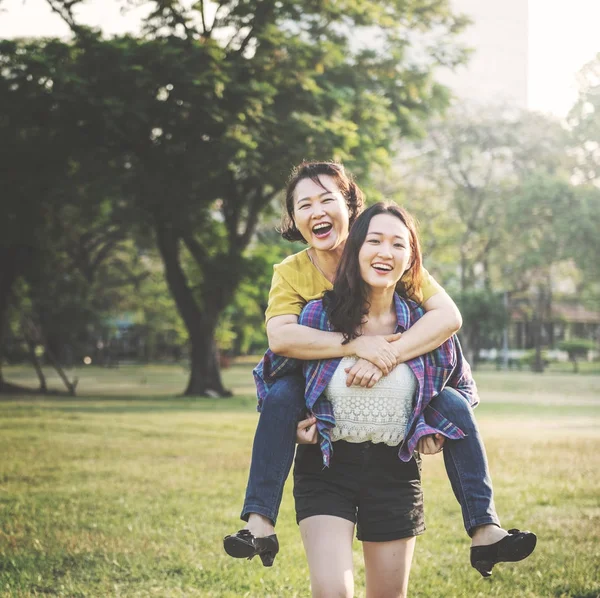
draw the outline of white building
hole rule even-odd
[[[528,108],[528,74],[529,62],[528,39],[528,0],[451,0],[456,12],[467,14],[473,22],[462,35],[462,40],[473,52],[467,65],[459,68],[454,73],[450,72],[439,73],[439,80],[450,87],[457,97],[484,103],[497,103],[510,102],[524,109]]]

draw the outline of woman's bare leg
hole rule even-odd
[[[351,521],[338,517],[327,515],[318,515],[303,519],[300,523],[300,530],[309,566],[312,594],[313,598],[352,598],[354,590],[352,544],[354,533],[354,525]]]
[[[409,575],[416,541],[416,537],[412,537],[388,542],[363,542],[363,549],[365,562],[366,580],[366,598],[406,598],[408,594],[408,587]]]

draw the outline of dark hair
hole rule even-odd
[[[370,308],[368,300],[368,287],[360,274],[359,253],[365,241],[372,218],[381,214],[390,214],[401,220],[408,229],[411,258],[407,269],[396,286],[396,292],[404,297],[414,299],[420,302],[422,298],[421,288],[422,278],[422,257],[416,221],[405,209],[392,202],[379,202],[370,207],[359,216],[350,231],[336,274],[333,290],[325,292],[324,303],[331,325],[335,331],[342,332],[345,344],[360,335],[359,329]]]
[[[289,241],[300,241],[307,243],[297,228],[293,217],[294,211],[294,192],[299,182],[304,179],[310,179],[324,189],[323,183],[319,180],[319,176],[328,176],[332,178],[345,199],[349,212],[349,226],[351,227],[363,208],[364,195],[360,188],[356,185],[351,174],[347,173],[341,163],[331,162],[310,162],[304,161],[298,166],[294,168],[287,182],[285,202],[286,210],[283,215],[280,230],[282,237]]]

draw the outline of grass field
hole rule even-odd
[[[80,372],[79,398],[8,397],[0,400],[0,596],[98,596],[309,597],[308,572],[293,511],[291,484],[287,486],[278,528],[281,550],[272,569],[263,568],[258,560],[252,562],[232,560],[223,553],[221,538],[241,526],[238,519],[244,493],[251,441],[257,417],[249,366],[236,366],[225,372],[226,383],[236,391],[236,397],[225,400],[177,398],[187,373],[177,366],[127,367],[111,370],[88,368]],[[533,529],[540,537],[535,554],[521,564],[496,566],[491,580],[484,580],[469,566],[469,541],[462,529],[460,513],[446,478],[441,457],[424,457],[424,480],[427,532],[418,539],[409,592],[412,597],[596,598],[600,596],[600,375],[505,373],[487,371],[477,376],[484,403],[476,410],[486,442],[496,493],[496,506],[505,525]],[[364,579],[359,542],[355,543],[356,596],[364,596]],[[8,381],[34,384],[29,369],[14,367],[5,370]]]

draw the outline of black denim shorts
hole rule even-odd
[[[294,492],[297,522],[315,515],[330,515],[347,519],[357,525],[357,538],[362,541],[377,542],[390,541],[419,535],[425,531],[420,465],[414,457],[406,464],[398,458],[398,448],[369,442],[357,443],[338,441],[333,443],[333,450],[329,469],[323,466],[321,451],[319,445],[298,445],[294,469]]]

